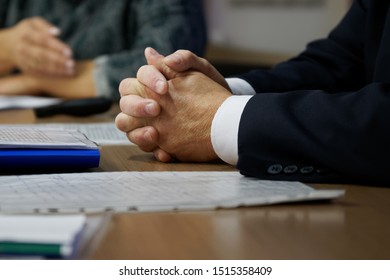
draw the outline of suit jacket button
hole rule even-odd
[[[285,174],[292,174],[296,172],[297,172],[298,168],[296,165],[288,165],[290,166],[286,166],[283,171],[284,171]]]
[[[266,171],[270,174],[275,175],[281,173],[283,169],[283,166],[279,164],[276,164],[269,166],[268,170]]]
[[[301,173],[304,174],[309,174],[313,172],[314,171],[314,167],[312,166],[304,166],[306,167],[302,167],[300,170]]]
[[[318,168],[316,171],[317,173],[322,175],[326,175],[330,173],[330,170],[327,168]]]

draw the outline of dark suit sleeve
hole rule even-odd
[[[273,92],[275,86],[283,93],[260,93],[251,98],[244,110],[240,123],[238,141],[239,160],[236,167],[245,175],[278,180],[297,180],[307,182],[327,182],[389,185],[390,181],[390,132],[389,128],[390,112],[390,84],[383,82],[367,82],[359,67],[364,69],[362,62],[362,35],[356,33],[359,27],[364,34],[365,10],[358,0],[348,15],[328,39],[311,46],[302,56],[277,68],[266,75],[259,73],[250,73],[246,78],[259,92]],[[351,39],[344,41],[342,34]],[[353,28],[355,35],[348,35]],[[366,85],[360,85],[363,80]]]
[[[277,94],[263,94],[252,97],[245,108],[240,122],[238,142],[239,158],[237,168],[245,175],[260,177],[264,179],[295,180],[310,182],[344,182],[368,184],[383,184],[390,183],[390,131],[389,127],[390,113],[390,84],[376,83],[367,86],[356,92],[332,94],[321,91],[301,91]]]
[[[326,39],[318,40],[309,44],[304,52],[295,58],[280,64],[269,71],[263,70],[255,70],[245,74],[238,76],[250,83],[257,93],[270,92],[284,92],[299,89],[320,89],[332,92],[336,92],[348,90],[355,90],[362,87],[365,83],[365,69],[363,57],[364,55],[364,46],[366,23],[367,18],[365,7],[359,1],[355,1],[350,10],[340,23],[330,34]]]

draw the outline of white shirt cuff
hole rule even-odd
[[[226,99],[222,104],[215,115],[212,123],[211,132],[211,139],[214,150],[220,159],[232,165],[236,165],[238,160],[238,133],[241,116],[247,103],[252,96],[249,95],[239,96],[232,96]]]
[[[226,80],[231,90],[234,95],[252,95],[256,94],[255,90],[253,88],[249,83],[242,79],[236,78],[227,78]]]
[[[108,57],[104,55],[96,58],[92,61],[96,64],[95,65],[93,72],[94,83],[96,91],[96,96],[99,97],[104,97],[111,98],[110,92],[113,90],[110,87],[109,82],[107,76],[106,69],[107,68],[103,66],[106,65],[108,60]]]

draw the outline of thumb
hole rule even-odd
[[[149,65],[152,65],[158,69],[168,80],[171,79],[175,78],[177,74],[177,72],[173,70],[168,66],[165,64],[164,59],[165,57],[157,52],[156,50],[150,47],[149,47],[145,49],[145,57]]]

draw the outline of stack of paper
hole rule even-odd
[[[83,168],[97,167],[99,165],[100,155],[99,150],[96,144],[86,138],[85,135],[75,130],[69,130],[53,128],[8,126],[0,128],[0,167],[9,169],[14,168]]]
[[[105,145],[130,145],[134,144],[130,142],[125,133],[117,129],[114,122],[83,123],[45,123],[27,124],[23,124],[11,125],[14,127],[16,126],[20,128],[24,127],[29,128],[37,128],[37,127],[62,129],[67,130],[75,130],[79,131],[84,134],[87,138],[100,146]],[[10,125],[0,125],[0,131],[5,128],[12,126]]]
[[[69,258],[75,253],[78,246],[80,236],[85,224],[86,217],[83,215],[50,216],[46,215],[38,216],[30,215],[4,215],[0,217],[0,255],[5,256],[35,256],[55,258]]]

